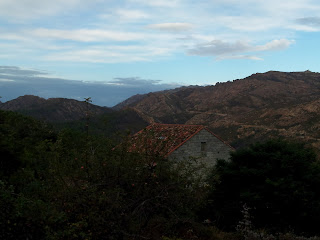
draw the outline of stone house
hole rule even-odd
[[[128,149],[131,152],[137,152],[148,155],[156,155],[165,158],[180,161],[188,159],[195,159],[200,161],[208,167],[211,167],[215,165],[217,159],[223,159],[228,160],[230,156],[230,152],[234,150],[233,148],[205,127],[206,126],[198,125],[166,124],[152,124],[134,135],[131,139]]]

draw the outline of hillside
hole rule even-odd
[[[309,142],[316,147],[320,147],[320,110],[320,74],[308,71],[304,72],[272,72],[254,74],[246,78],[223,83],[218,83],[214,86],[184,88],[173,92],[160,92],[147,94],[139,100],[125,106],[138,112],[151,122],[171,123],[202,124],[206,125],[225,140],[236,147],[269,137],[281,137],[299,139]]]
[[[309,143],[320,150],[320,74],[308,71],[304,72],[280,72],[270,71],[270,72],[254,74],[246,78],[204,87],[192,86],[134,96],[112,108],[101,107],[72,99],[53,98],[48,100],[33,96],[25,96],[0,104],[0,109],[20,112],[38,119],[45,120],[62,127],[66,126],[83,130],[86,113],[89,112],[91,132],[109,134],[129,129],[134,133],[152,122],[190,124],[202,124],[207,126],[218,135],[234,147],[246,146],[251,143],[273,137],[283,137],[289,139],[301,140]]]
[[[81,119],[86,117],[86,113],[89,112],[89,114],[93,116],[112,112],[112,110],[108,108],[85,103],[84,101],[78,101],[73,99],[59,98],[52,98],[46,99],[35,96],[29,95],[25,95],[4,103],[0,103],[0,110],[8,110],[22,113],[29,116],[35,117],[35,118],[51,122],[73,121]]]
[[[18,112],[31,117],[48,122],[49,122],[59,129],[67,127],[82,131],[85,131],[86,122],[88,112],[90,133],[110,136],[128,130],[135,132],[148,125],[148,122],[143,118],[133,109],[127,109],[116,111],[106,107],[102,107],[81,101],[73,100],[75,99],[55,98],[46,99],[30,95],[25,95],[4,103],[0,103],[0,109],[3,110]]]

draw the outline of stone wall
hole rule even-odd
[[[170,154],[169,159],[174,159],[179,161],[194,158],[205,164],[208,167],[213,167],[215,164],[217,159],[223,159],[228,160],[230,156],[230,152],[234,150],[228,145],[223,142],[207,130],[203,129],[172,153]]]

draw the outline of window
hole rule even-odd
[[[203,152],[207,150],[207,143],[205,142],[201,142],[201,151]]]

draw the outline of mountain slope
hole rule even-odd
[[[89,130],[90,134],[96,134],[108,136],[116,135],[124,131],[128,130],[132,132],[136,132],[148,125],[148,121],[142,117],[138,112],[132,109],[127,109],[116,111],[109,108],[98,106],[88,103],[71,99],[58,98],[44,99],[36,96],[26,95],[4,103],[0,103],[0,109],[18,112],[50,123],[59,129],[65,128],[66,127],[82,131],[86,131],[86,125],[88,120]]]
[[[209,127],[224,139],[235,146],[242,146],[258,140],[262,140],[268,137],[282,137],[298,139],[302,139],[311,143],[316,147],[320,146],[319,140],[320,136],[319,129],[320,111],[320,74],[308,71],[304,72],[272,72],[254,74],[249,77],[231,82],[219,83],[214,86],[184,88],[174,92],[163,92],[151,93],[140,100],[126,106],[132,108],[144,115],[145,119],[149,118],[149,122],[203,124]]]
[[[113,111],[108,108],[85,103],[84,101],[78,101],[73,99],[59,98],[52,98],[46,99],[35,96],[29,95],[25,95],[4,103],[0,103],[0,109],[4,110],[8,110],[18,112],[43,120],[51,122],[55,122],[70,121],[78,120],[86,117],[86,113],[89,112],[90,115],[99,115],[105,113],[109,113]]]
[[[82,129],[85,124],[86,113],[89,113],[92,130],[108,134],[119,130],[130,129],[134,132],[153,122],[188,124],[201,124],[207,126],[223,139],[235,147],[244,146],[259,140],[264,140],[271,137],[281,137],[305,141],[320,149],[320,74],[308,71],[304,72],[278,72],[273,71],[265,73],[252,75],[246,78],[224,83],[218,83],[214,86],[201,87],[197,86],[185,87],[142,95],[133,96],[112,109],[97,106],[74,100],[56,98],[47,100],[33,96],[25,96],[0,104],[0,109],[16,111],[41,119],[52,122],[65,124],[67,122],[70,127]]]

